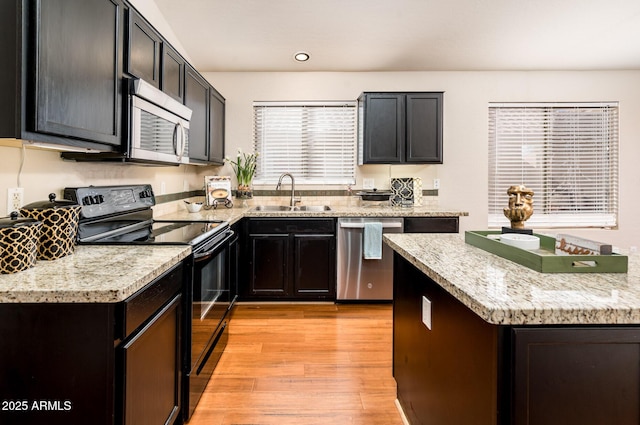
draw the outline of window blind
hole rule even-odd
[[[490,227],[509,226],[509,220],[503,215],[503,208],[508,206],[507,188],[512,185],[523,184],[534,191],[534,213],[527,223],[527,227],[613,227],[617,226],[618,190],[618,103],[497,104],[492,102],[489,106],[489,213],[488,223]]]
[[[356,138],[356,102],[327,103],[255,102],[254,107],[254,148],[259,154],[254,182],[258,184],[275,184],[282,173],[288,172],[294,175],[296,183],[311,184],[355,184]]]

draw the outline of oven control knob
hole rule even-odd
[[[86,196],[82,198],[82,204],[85,205],[89,205],[93,204],[93,200],[91,196]]]
[[[92,204],[100,204],[104,202],[104,198],[103,195],[96,195],[92,197]]]
[[[151,198],[152,196],[151,190],[149,189],[147,189],[143,191],[139,194],[140,199]]]

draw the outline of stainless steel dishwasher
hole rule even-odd
[[[378,222],[382,224],[382,233],[403,233],[403,218],[339,218],[337,226],[337,301],[383,301],[392,300],[393,294],[393,250],[383,242],[382,249],[382,260],[364,259],[363,250],[364,222]]]

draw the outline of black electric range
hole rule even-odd
[[[155,205],[155,198],[150,185],[131,185],[127,186],[94,186],[64,189],[64,198],[73,200],[82,206],[78,232],[78,241],[82,244],[189,244],[192,248],[192,254],[185,262],[187,272],[183,292],[184,308],[182,366],[182,392],[183,419],[187,422],[192,414],[227,343],[229,321],[237,296],[237,252],[235,247],[237,239],[228,222],[222,221],[203,222],[184,220],[167,221],[154,219],[151,207]]]
[[[94,186],[64,189],[64,197],[78,203],[82,208],[78,232],[78,243],[85,244],[191,244],[195,253],[202,244],[206,244],[219,235],[229,233],[229,224],[222,220],[201,222],[186,220],[154,220],[151,207],[155,205],[155,197],[150,185],[127,185],[123,186]]]

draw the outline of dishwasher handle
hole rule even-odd
[[[364,227],[364,223],[360,222],[361,223],[340,223],[340,228],[346,228],[363,229]],[[403,227],[403,223],[399,222],[394,222],[396,223],[382,223],[382,227],[386,229],[387,228],[401,228]]]

